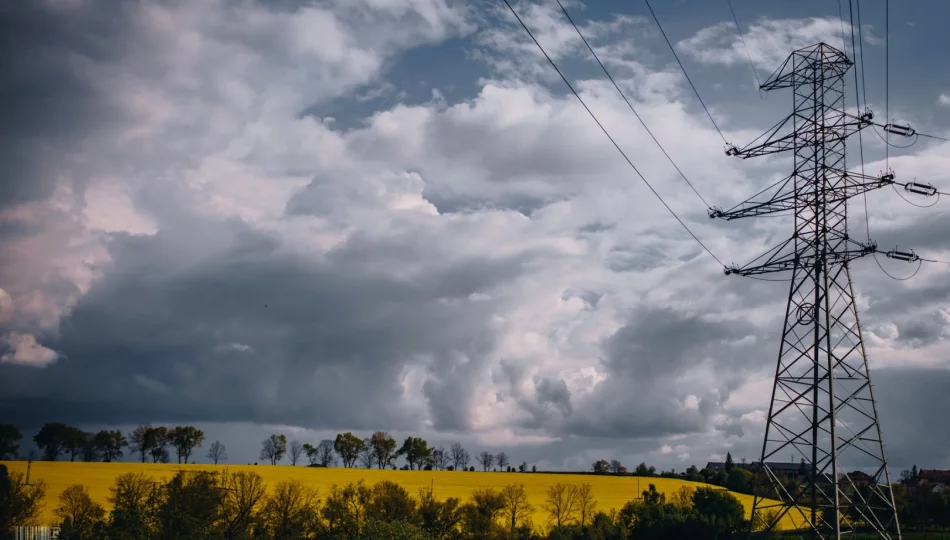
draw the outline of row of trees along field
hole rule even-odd
[[[291,465],[299,465],[305,457],[309,465],[328,467],[340,464],[344,467],[397,468],[396,461],[401,458],[406,462],[401,468],[408,470],[475,470],[472,457],[460,443],[454,443],[448,447],[430,447],[427,441],[418,437],[408,437],[400,444],[386,432],[378,431],[366,438],[361,438],[350,432],[338,434],[334,440],[324,440],[315,445],[294,440],[289,442],[284,434],[272,434],[261,442],[260,460],[275,465],[288,457]],[[141,425],[126,436],[118,430],[103,430],[93,434],[62,423],[46,423],[33,438],[44,460],[56,460],[66,455],[71,460],[114,462],[123,457],[127,448],[140,462],[168,463],[173,449],[179,463],[188,463],[197,449],[202,448],[205,442],[205,432],[193,426],[172,427]],[[473,457],[483,471],[495,470],[528,472],[526,461],[514,468],[505,452],[493,453],[482,451]],[[17,458],[22,433],[15,425],[0,423],[0,460]],[[228,460],[226,447],[221,441],[214,441],[208,446],[206,457],[215,464]]]
[[[541,508],[533,508],[522,484],[513,483],[500,490],[476,488],[467,502],[456,498],[436,499],[431,489],[422,489],[415,498],[396,482],[384,481],[371,485],[360,482],[333,487],[324,495],[295,480],[281,481],[270,490],[255,472],[181,471],[164,484],[141,473],[119,474],[109,492],[110,512],[91,498],[87,487],[78,484],[67,487],[54,503],[62,540],[193,540],[217,539],[275,540],[282,539],[413,540],[513,539],[536,540],[604,540],[697,538],[724,539],[739,538],[747,528],[743,506],[730,493],[706,487],[682,489],[669,499],[652,485],[618,511],[600,512],[589,482],[564,482],[549,486]],[[10,473],[0,464],[0,500],[11,502],[0,515],[0,532],[11,534],[14,527],[31,523],[41,512],[47,486],[40,481],[27,486],[21,473]]]

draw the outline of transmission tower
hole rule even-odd
[[[728,146],[727,155],[748,158],[789,151],[794,155],[794,171],[786,178],[731,209],[710,208],[710,217],[729,220],[764,215],[794,215],[794,229],[791,237],[747,265],[726,268],[726,274],[750,276],[783,272],[790,276],[788,300],[761,456],[758,463],[752,515],[752,530],[797,529],[810,537],[839,538],[863,530],[876,532],[880,538],[901,538],[849,269],[850,261],[877,252],[876,243],[859,241],[848,235],[847,199],[894,183],[894,174],[887,170],[876,177],[847,171],[845,162],[845,139],[872,124],[872,112],[851,116],[844,110],[844,77],[853,64],[844,53],[824,43],[794,51],[776,72],[760,86],[764,91],[792,88],[794,112],[744,148]],[[774,464],[790,452],[800,459],[800,484],[788,482]],[[896,259],[915,260],[915,255],[892,252]],[[870,473],[849,473],[859,467]]]

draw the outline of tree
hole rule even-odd
[[[317,448],[312,445],[308,443],[304,443],[302,448],[304,453],[308,458],[309,466],[314,466],[318,463],[317,458]]]
[[[571,486],[574,492],[574,498],[576,502],[576,507],[579,519],[579,523],[581,527],[585,527],[594,514],[597,505],[596,500],[591,491],[591,485],[587,481],[581,484]]]
[[[363,441],[364,445],[359,455],[359,461],[362,467],[368,469],[372,468],[376,459],[374,451],[370,443],[370,438],[365,438]]]
[[[615,459],[610,461],[610,470],[613,472],[618,474],[627,472],[627,469],[617,460]]]
[[[610,463],[603,459],[600,459],[592,464],[592,468],[593,472],[600,474],[604,474],[610,471]]]
[[[409,465],[411,470],[417,466],[421,470],[423,466],[429,459],[431,455],[431,450],[425,440],[417,437],[410,437],[406,438],[403,444],[397,452],[397,455],[403,456]]]
[[[139,539],[150,538],[154,529],[153,520],[155,505],[160,495],[160,491],[156,482],[145,474],[141,473],[125,473],[116,477],[107,500],[112,506],[111,517],[109,525],[110,533],[107,537],[114,538],[130,538]]]
[[[0,461],[14,459],[18,456],[19,442],[22,438],[22,434],[17,427],[11,424],[0,424]]]
[[[494,538],[493,529],[497,527],[495,522],[497,517],[504,509],[505,504],[502,495],[491,488],[485,488],[472,491],[471,502],[463,506],[463,529],[474,538]]]
[[[499,470],[505,469],[509,464],[509,458],[505,452],[500,452],[495,456],[495,460],[498,466]]]
[[[327,440],[322,440],[316,448],[317,461],[324,467],[328,467],[336,462],[336,457],[334,453],[335,449],[335,445],[333,441]]]
[[[450,457],[444,447],[440,446],[440,447],[433,449],[431,454],[434,467],[438,470],[444,470],[449,465],[450,461]]]
[[[373,433],[369,440],[369,446],[371,446],[379,469],[383,469],[392,464],[396,456],[396,448],[397,444],[395,440],[385,432],[378,431]]]
[[[484,472],[487,472],[489,468],[491,468],[494,463],[495,458],[494,455],[486,451],[482,451],[476,458],[477,462],[482,465]]]
[[[217,473],[210,471],[187,471],[181,470],[168,482],[163,487],[156,501],[155,509],[149,521],[157,522],[160,538],[182,540],[193,540],[220,537],[218,515],[222,492]]]
[[[711,538],[739,538],[746,529],[745,512],[743,506],[738,499],[730,493],[717,491],[708,487],[702,487],[695,490],[692,499],[692,509],[711,529],[702,537]]]
[[[83,462],[94,462],[99,460],[99,452],[93,440],[95,434],[88,432],[83,433],[84,442],[81,451]]]
[[[42,480],[36,480],[30,485],[26,485],[25,474],[17,472],[8,472],[6,465],[0,464],[0,538],[13,538],[13,532],[15,527],[35,524],[44,509],[43,500],[46,494],[47,486]]]
[[[53,513],[60,520],[59,525],[61,529],[60,536],[63,540],[93,538],[100,538],[104,536],[102,529],[105,525],[103,521],[105,516],[105,509],[92,499],[87,488],[80,484],[75,484],[66,488],[59,496],[59,504]]]
[[[573,518],[576,511],[576,491],[571,485],[557,483],[548,487],[546,502],[543,508],[550,516],[550,522],[554,523],[558,528],[568,524]]]
[[[295,440],[290,443],[290,455],[292,466],[296,466],[297,463],[301,456],[303,452],[303,445],[297,440]]]
[[[169,431],[168,435],[171,445],[176,449],[178,457],[178,462],[181,463],[183,458],[186,464],[194,448],[199,447],[203,444],[205,437],[203,431],[193,426],[180,426]]]
[[[219,507],[219,514],[222,524],[223,537],[228,540],[252,538],[252,526],[257,519],[266,493],[266,489],[262,478],[254,472],[235,472],[224,474],[221,479],[221,489],[222,495]]]
[[[119,430],[102,430],[93,437],[93,441],[104,462],[111,462],[121,457],[124,454],[122,448],[128,446],[127,440]]]
[[[152,429],[150,425],[146,424],[144,425],[139,425],[131,434],[129,438],[131,443],[131,450],[136,453],[140,454],[141,462],[145,464],[146,458],[150,451],[149,443],[152,442],[148,439],[147,435],[150,429]]]
[[[528,502],[528,498],[523,485],[519,483],[505,486],[500,492],[504,500],[504,511],[506,519],[509,525],[509,531],[512,537],[513,537],[519,521],[524,521],[529,516],[533,509],[532,505]]]
[[[526,461],[523,461],[522,464],[520,464],[518,468],[519,472],[524,473],[527,471],[527,465]]]
[[[79,428],[67,426],[63,443],[63,450],[69,454],[71,463],[77,457],[82,455],[84,449],[89,442],[90,436]]]
[[[262,447],[260,455],[260,460],[269,460],[273,466],[285,455],[287,448],[287,442],[286,435],[272,434],[262,442]]]
[[[727,454],[725,464],[725,469],[727,473],[732,471],[735,466],[731,453],[727,452]]]
[[[168,462],[168,456],[167,447],[170,442],[170,433],[167,427],[163,426],[158,426],[147,430],[144,436],[143,443],[149,448],[149,452],[154,463],[163,462]]]
[[[68,425],[56,422],[45,424],[34,437],[34,441],[38,448],[42,450],[44,459],[48,461],[55,461],[64,449],[64,446],[71,432]]]
[[[655,471],[656,471],[655,467],[651,466],[647,466],[643,461],[635,468],[635,475],[640,476],[651,476],[655,475]]]
[[[432,487],[428,489],[422,489],[419,493],[418,515],[422,529],[428,533],[431,538],[442,539],[451,537],[450,533],[455,532],[462,517],[460,510],[460,502],[458,498],[450,497],[443,501],[436,500]]]
[[[316,528],[319,517],[317,493],[296,480],[278,482],[274,490],[274,494],[264,502],[262,511],[263,519],[271,534],[270,538],[278,539],[305,538],[312,538],[309,532]]]
[[[209,450],[207,456],[210,459],[212,459],[214,464],[217,465],[219,461],[227,460],[226,448],[224,444],[217,440],[210,445]]]
[[[469,453],[464,449],[460,443],[456,442],[450,446],[450,454],[452,463],[455,470],[463,470],[468,467],[469,459]]]
[[[345,468],[350,468],[355,462],[365,445],[362,439],[358,438],[350,432],[342,434],[338,434],[334,443],[333,447],[335,451],[340,457],[343,462]]]

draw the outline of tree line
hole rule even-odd
[[[513,483],[500,489],[476,488],[466,502],[456,497],[437,499],[431,488],[421,489],[415,498],[399,484],[387,480],[370,485],[362,481],[332,487],[324,495],[296,480],[282,481],[269,490],[261,476],[249,471],[180,471],[168,481],[159,481],[140,473],[127,473],[117,476],[108,498],[112,510],[106,511],[81,483],[69,486],[61,494],[53,507],[62,540],[203,540],[207,539],[244,540],[493,540],[512,539],[535,540],[600,540],[714,538],[726,540],[740,537],[748,527],[743,506],[732,494],[706,487],[680,489],[669,500],[652,485],[617,511],[598,510],[596,494],[590,483],[559,483],[549,486],[538,509],[530,501],[523,484]],[[26,485],[23,475],[0,465],[0,501],[10,502],[0,514],[0,534],[11,535],[14,527],[35,523],[43,508],[47,486],[41,481]]]
[[[409,436],[400,444],[385,431],[378,431],[363,439],[350,432],[337,434],[334,440],[323,440],[314,445],[296,440],[288,441],[285,434],[272,434],[262,441],[259,459],[274,466],[286,457],[294,467],[306,459],[310,466],[332,467],[339,464],[347,468],[359,466],[366,468],[397,469],[396,461],[401,458],[406,462],[401,468],[407,470],[441,470],[474,471],[473,458],[461,443],[455,442],[448,448],[431,446],[424,438]],[[118,430],[103,430],[96,433],[89,433],[73,426],[55,422],[45,424],[33,439],[44,460],[54,461],[67,455],[71,460],[112,462],[122,458],[127,450],[142,462],[169,463],[172,450],[180,463],[189,463],[195,451],[205,444],[205,432],[193,426],[172,427],[140,425],[126,436]],[[494,453],[483,451],[474,456],[474,460],[483,471],[527,472],[529,465],[525,462],[513,467],[506,452]],[[16,459],[22,435],[16,425],[0,424],[0,460]],[[215,464],[228,460],[226,445],[216,440],[209,445],[206,457]]]
[[[76,427],[56,422],[43,425],[33,439],[44,460],[53,461],[67,455],[70,461],[80,460],[88,462],[99,461],[110,462],[120,460],[127,448],[144,463],[149,459],[154,463],[169,463],[171,447],[174,451],[179,463],[188,463],[195,449],[201,447],[205,440],[203,431],[193,426],[181,426],[173,427],[142,425],[130,433],[128,438],[118,430],[102,430],[96,433],[86,432]],[[17,458],[22,434],[16,426],[9,424],[0,424],[0,460]],[[215,440],[208,454],[216,462],[226,456],[223,444]]]

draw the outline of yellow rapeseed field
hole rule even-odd
[[[240,465],[178,464],[106,463],[60,462],[32,462],[31,480],[42,479],[48,486],[46,504],[41,522],[52,524],[59,495],[69,485],[82,484],[88,487],[93,498],[108,508],[107,497],[117,475],[128,472],[142,472],[156,479],[169,479],[179,470],[211,470],[252,471],[260,475],[270,488],[282,480],[296,479],[325,494],[333,484],[343,485],[363,479],[370,484],[383,480],[389,480],[399,483],[415,497],[420,489],[432,487],[436,498],[458,497],[465,502],[475,488],[491,487],[499,490],[507,484],[522,483],[535,510],[533,520],[536,526],[546,524],[547,517],[542,510],[548,487],[556,483],[590,483],[600,510],[620,509],[625,503],[635,498],[652,483],[658,491],[670,496],[685,486],[695,488],[705,485],[676,479],[529,473],[422,471],[298,467],[261,465],[255,466]],[[744,494],[734,494],[744,506],[748,517],[751,511],[752,497]],[[4,462],[11,471],[26,472],[26,461]]]

